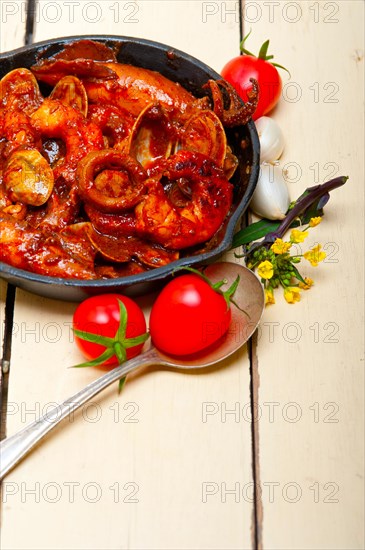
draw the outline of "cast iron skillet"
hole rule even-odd
[[[228,142],[239,159],[240,165],[232,181],[235,189],[233,211],[223,229],[209,242],[188,252],[186,256],[165,266],[142,273],[121,278],[84,281],[58,278],[40,275],[13,267],[0,261],[0,276],[10,283],[26,290],[46,297],[70,301],[80,301],[91,295],[107,292],[121,292],[131,295],[147,293],[169,277],[174,269],[180,266],[197,266],[210,263],[216,259],[225,251],[229,249],[240,218],[248,206],[257,182],[259,171],[259,141],[254,122],[250,121],[246,126],[227,131]],[[205,95],[201,88],[209,79],[220,79],[220,75],[200,61],[185,53],[163,44],[143,39],[122,36],[90,35],[65,37],[37,43],[5,53],[0,55],[0,78],[13,69],[21,67],[28,68],[43,58],[52,56],[63,49],[65,44],[81,39],[100,41],[110,47],[116,52],[118,61],[158,71],[168,78],[181,84],[197,97]]]

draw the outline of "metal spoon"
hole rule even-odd
[[[136,369],[156,365],[160,365],[174,369],[188,370],[204,368],[212,365],[228,357],[241,347],[250,337],[258,326],[264,307],[264,295],[262,286],[258,278],[248,269],[238,264],[230,262],[221,262],[212,264],[206,268],[205,273],[213,283],[223,279],[227,281],[222,288],[228,288],[239,274],[240,281],[234,296],[235,301],[241,309],[232,305],[232,320],[228,332],[212,347],[193,356],[175,357],[168,356],[158,350],[151,345],[145,352],[115,368],[93,382],[42,417],[27,426],[15,434],[3,440],[0,445],[0,478],[1,480],[39,441],[66,417],[111,384]]]

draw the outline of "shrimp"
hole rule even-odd
[[[0,218],[1,231],[0,236],[0,260],[15,267],[41,274],[55,277],[85,279],[94,279],[96,276],[93,266],[94,257],[95,253],[90,249],[87,255],[85,251],[88,242],[85,236],[83,248],[83,256],[80,255],[80,237],[75,238],[71,235],[59,235],[55,233],[51,235],[45,235],[38,231],[30,228],[26,222],[18,221],[12,217],[1,213]]]
[[[200,103],[194,96],[179,84],[168,79],[161,74],[151,70],[129,65],[117,63],[106,63],[105,67],[114,72],[117,78],[109,81],[94,81],[82,80],[90,102],[106,103],[115,105],[128,111],[136,117],[142,110],[153,102],[158,102],[172,118],[179,120],[186,119]]]
[[[104,148],[104,140],[101,130],[92,122],[87,120],[80,111],[75,109],[59,100],[46,98],[38,110],[31,115],[31,120],[34,128],[44,136],[52,138],[60,138],[65,141],[66,149],[66,155],[64,159],[59,161],[54,168],[55,179],[61,177],[70,184],[73,184],[75,180],[75,174],[78,163],[87,153]]]
[[[202,89],[209,89],[212,97],[212,101],[207,97],[198,99],[179,84],[168,79],[159,73],[148,69],[113,62],[103,65],[117,75],[116,79],[103,82],[92,82],[87,80],[83,82],[90,102],[112,103],[129,110],[132,114],[137,115],[152,101],[159,103],[172,118],[182,122],[187,120],[193,113],[202,109],[207,109],[212,102],[214,110],[225,127],[232,127],[247,123],[256,109],[259,95],[258,83],[255,79],[251,79],[253,87],[248,102],[244,105],[236,91],[231,85],[222,79],[217,81],[209,80]],[[225,105],[226,95],[228,99],[228,109]]]
[[[41,137],[32,125],[29,115],[14,106],[10,108],[0,109],[0,184],[1,188],[0,195],[0,208],[17,219],[23,219],[27,213],[27,204],[38,205],[44,202],[39,200],[42,194],[46,202],[53,188],[53,173],[47,172],[48,166],[46,161],[39,152],[42,147]]]
[[[161,171],[162,181],[167,178],[170,186],[176,183],[182,183],[182,189],[188,187],[189,191],[185,195],[185,200],[174,203],[168,195],[160,179],[151,178],[148,182],[149,190],[144,199],[135,207],[136,225],[136,233],[170,249],[177,250],[193,246],[208,240],[218,231],[227,215],[232,204],[233,186],[225,177],[223,171],[216,166],[209,158],[202,154],[181,150],[165,162],[165,168]]]
[[[97,125],[102,131],[110,148],[123,149],[126,140],[132,129],[134,122],[134,118],[129,112],[112,105],[100,104],[94,104],[89,106],[88,115],[88,119]]]
[[[17,148],[25,146],[29,148],[33,148],[40,150],[42,146],[40,134],[33,125],[30,116],[16,108],[4,110],[2,118],[2,124],[0,124],[1,137],[5,140],[2,151],[2,157],[5,159],[9,157]]]

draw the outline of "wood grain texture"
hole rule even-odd
[[[242,401],[242,395],[248,392],[248,362],[244,348],[220,368],[195,376],[156,370],[130,379],[121,398],[114,386],[55,431],[38,449],[4,481],[5,491],[17,490],[16,494],[9,495],[3,508],[3,548],[115,548],[120,546],[134,548],[168,548],[195,547],[197,539],[202,548],[219,548],[229,542],[231,548],[240,548],[243,540],[250,540],[251,500],[236,504],[236,495],[227,494],[227,503],[222,503],[220,494],[210,494],[222,488],[235,488],[236,481],[246,480],[248,496],[251,482],[249,422],[244,425],[227,413],[227,421],[222,423],[220,413],[207,414],[220,407],[225,398],[229,404]],[[75,370],[65,368],[81,360],[70,341],[69,320],[75,305],[46,300],[20,292],[17,300],[9,397],[8,432],[12,433],[34,418],[36,413],[45,412],[49,403],[58,403],[98,376],[98,372],[92,369]],[[68,514],[71,498],[78,520],[75,526],[74,514]],[[25,530],[14,529],[14,522],[21,523]],[[35,488],[35,495],[27,494],[28,487]],[[61,531],[58,526],[60,516],[64,518]]]
[[[6,301],[7,285],[4,281],[0,279],[0,340],[1,344],[0,359],[0,406],[1,410],[0,431],[0,435],[1,439],[5,436],[6,424],[5,420],[7,403],[6,404],[7,399],[8,363],[8,359],[9,349],[7,345],[6,337],[5,335],[7,331],[5,311],[6,309]]]
[[[246,346],[219,367],[198,375],[179,374],[156,369],[129,379],[121,397],[113,387],[58,428],[18,467],[4,481],[2,519],[2,549],[112,549],[121,548],[190,549],[251,548],[252,500],[251,452],[249,363]],[[91,3],[82,2],[75,6],[75,19],[70,18],[68,3],[58,2],[61,9],[41,1],[35,34],[36,41],[58,36],[82,34],[123,34],[153,39],[184,50],[219,70],[224,60],[238,53],[239,33],[238,4],[231,2],[236,14],[223,25],[219,17],[202,18],[203,2],[177,1],[152,1],[133,2],[97,2],[93,16]],[[46,409],[50,402],[58,403],[101,374],[97,369],[67,369],[82,360],[71,340],[70,322],[76,305],[49,300],[18,291],[16,304],[8,412],[8,434],[13,433]],[[103,16],[97,24],[86,20],[95,16],[99,8]],[[152,297],[139,300],[147,313]],[[76,14],[83,7],[87,10],[81,18]],[[239,409],[245,406],[246,417],[242,417]],[[132,14],[130,5],[137,10]]]
[[[6,52],[24,45],[26,38],[26,25],[27,19],[26,6],[26,2],[5,1],[0,4],[0,53]],[[5,334],[5,307],[7,291],[7,284],[2,280],[0,280],[0,344],[1,347],[0,358],[8,362],[8,356],[9,350],[4,348],[8,345],[4,342]],[[2,412],[2,420],[4,411],[3,409],[6,405],[7,381],[7,374],[3,374],[2,369],[0,373],[0,393],[2,396],[1,402]],[[1,422],[1,434],[3,437],[5,428],[4,422]],[[8,367],[6,365],[2,368],[6,371]]]
[[[263,548],[362,548],[364,543],[363,522],[363,405],[364,401],[363,336],[363,217],[364,204],[363,49],[364,39],[363,2],[327,2],[308,2],[294,3],[280,2],[270,20],[267,6],[259,21],[252,24],[252,38],[246,47],[255,51],[266,38],[270,37],[275,60],[291,70],[291,80],[283,76],[284,86],[283,99],[272,115],[280,124],[286,137],[286,148],[280,163],[287,175],[291,198],[295,199],[305,188],[330,178],[333,171],[350,177],[345,187],[332,193],[322,224],[311,231],[309,239],[301,246],[303,251],[316,242],[321,242],[328,257],[317,269],[303,265],[302,273],[315,279],[315,287],[303,293],[301,304],[289,306],[278,296],[276,305],[267,309],[260,328],[257,351],[260,386],[258,390],[259,432],[259,453],[263,516],[261,544]]]
[[[247,45],[254,52],[269,37],[275,60],[291,69],[290,79],[283,72],[284,90],[280,105],[271,115],[282,125],[287,144],[280,164],[286,174],[292,200],[306,188],[340,173],[351,177],[345,187],[332,193],[322,224],[312,231],[302,250],[320,241],[329,256],[317,269],[303,264],[303,273],[315,279],[315,286],[303,295],[300,303],[290,307],[278,293],[276,305],[265,310],[253,354],[253,392],[250,396],[249,358],[246,346],[218,369],[196,376],[156,370],[131,376],[121,397],[114,386],[59,427],[3,482],[1,547],[5,549],[196,548],[206,549],[254,547],[251,528],[254,517],[251,453],[251,403],[253,399],[256,441],[257,547],[271,549],[364,548],[363,472],[364,468],[363,322],[364,178],[363,83],[364,3],[352,0],[329,2],[247,2],[242,5],[246,30],[254,29]],[[158,40],[196,56],[218,71],[227,59],[238,53],[239,27],[238,2],[210,2],[141,0],[134,2],[50,2],[39,2],[35,40],[85,33],[121,34]],[[61,401],[100,374],[97,369],[67,369],[81,359],[72,342],[70,322],[75,305],[49,300],[17,291],[8,410],[8,433],[14,433],[50,405]],[[20,44],[18,31],[1,35],[1,46],[9,49]],[[152,296],[139,300],[147,314]],[[11,28],[21,29],[20,14]]]
[[[26,33],[26,26],[27,14],[26,10],[27,2],[19,1],[5,0],[1,3],[0,12],[0,52],[6,52],[24,45]]]
[[[136,1],[124,0],[103,0],[95,3],[84,0],[75,3],[64,1],[58,2],[57,7],[46,0],[39,0],[38,19],[35,29],[35,40],[39,41],[58,36],[78,34],[108,34],[143,38],[160,42],[182,50],[198,58],[219,72],[228,58],[239,53],[239,2],[229,0],[223,3],[225,9],[222,15],[221,2],[214,2],[183,0],[140,0]]]

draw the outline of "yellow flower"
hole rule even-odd
[[[291,242],[284,242],[281,238],[277,238],[274,242],[271,247],[271,250],[276,254],[282,254],[287,253],[291,246]]]
[[[309,227],[314,227],[320,224],[322,219],[321,217],[314,217],[310,219],[309,223]]]
[[[322,251],[321,250],[321,245],[319,244],[303,254],[304,258],[310,262],[313,267],[316,267],[320,261],[324,260],[326,257],[326,253]]]
[[[299,243],[303,242],[308,235],[308,231],[301,231],[297,229],[292,229],[290,235],[290,241],[294,243]]]
[[[299,282],[299,287],[302,289],[306,290],[310,288],[314,283],[314,282],[311,278],[307,277],[304,278],[305,283]]]
[[[284,290],[284,296],[286,301],[291,304],[300,301],[300,291],[298,287],[286,287]]]
[[[275,304],[275,302],[274,293],[272,288],[268,288],[266,289],[265,290],[265,305]]]
[[[273,265],[270,261],[266,260],[261,262],[258,266],[258,273],[261,278],[266,279],[271,279],[273,275],[274,271],[273,269]]]

